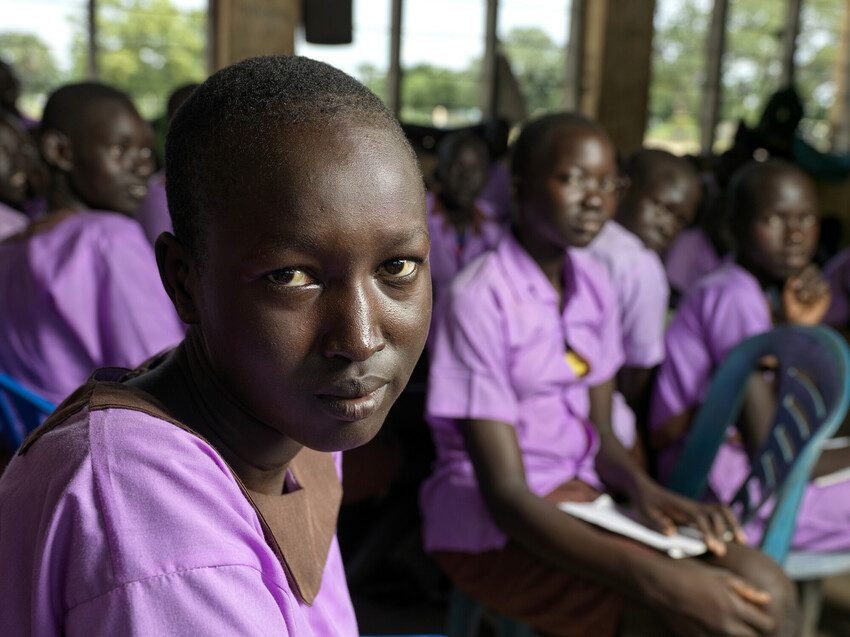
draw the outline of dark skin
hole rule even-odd
[[[47,198],[49,212],[67,214],[89,209],[112,211],[133,216],[147,193],[147,181],[154,169],[152,149],[153,137],[149,126],[138,114],[132,106],[120,100],[101,99],[88,107],[80,121],[70,122],[63,130],[51,129],[44,131],[41,140],[41,151],[50,172],[50,185]]]
[[[684,167],[676,164],[672,158],[663,157],[650,161],[645,179],[638,181],[632,179],[619,204],[616,215],[617,221],[627,229],[640,238],[646,247],[661,254],[666,251],[681,231],[692,223],[696,214],[701,192],[700,185],[695,175]],[[648,397],[653,368],[626,366],[618,373],[618,388],[630,406],[639,418],[645,419],[648,408]]]
[[[484,142],[468,138],[464,138],[450,144],[449,149],[440,153],[437,171],[437,180],[440,186],[438,195],[450,222],[459,232],[474,224],[475,218],[475,202],[487,183],[489,158]]]
[[[192,253],[171,234],[161,235],[155,247],[162,278],[182,320],[190,325],[186,340],[159,368],[130,382],[159,399],[186,424],[207,438],[251,489],[270,494],[281,494],[287,467],[303,446],[322,451],[349,449],[366,443],[376,434],[407,381],[424,346],[430,321],[431,287],[427,261],[429,249],[422,182],[416,165],[396,134],[373,124],[312,122],[278,133],[279,161],[271,172],[238,163],[254,179],[250,189],[225,196],[218,208],[208,211],[203,254]]]
[[[664,490],[650,479],[614,437],[610,422],[611,400],[614,384],[612,379],[590,390],[590,418],[599,430],[602,445],[597,458],[597,471],[610,489],[629,498],[649,524],[665,531],[675,523],[690,522],[701,528],[714,555],[706,561],[690,560],[674,561],[651,551],[630,551],[611,536],[559,511],[554,505],[529,490],[515,429],[508,423],[486,420],[465,420],[459,424],[488,510],[501,530],[528,551],[557,566],[606,585],[636,603],[655,610],[670,630],[679,635],[774,635],[782,611],[779,599],[740,576],[742,559],[752,558],[778,581],[786,582],[776,566],[744,546],[724,543],[719,537],[730,528],[738,530],[728,511],[691,502]],[[517,237],[563,299],[564,283],[562,279],[564,249],[588,244],[613,210],[615,190],[602,186],[616,177],[614,150],[606,135],[597,129],[574,125],[552,130],[525,176],[518,178],[515,184],[519,207]]]

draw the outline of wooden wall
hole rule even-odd
[[[300,0],[210,0],[210,27],[211,31],[210,66],[213,71],[251,56],[294,52],[294,34],[300,19]]]

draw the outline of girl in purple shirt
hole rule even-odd
[[[614,292],[603,270],[590,256],[573,249],[590,243],[614,210],[619,183],[613,145],[602,127],[577,115],[557,114],[537,119],[525,128],[515,146],[512,166],[517,198],[516,226],[494,251],[468,266],[452,284],[444,314],[439,317],[429,382],[427,410],[438,453],[434,473],[424,485],[421,497],[426,545],[458,587],[503,614],[520,619],[551,635],[614,635],[627,601],[655,616],[641,625],[643,634],[658,634],[667,629],[678,635],[731,634],[795,634],[793,590],[777,565],[750,548],[720,539],[726,531],[740,531],[728,510],[700,505],[671,493],[654,483],[612,434],[611,403],[616,373],[623,359]],[[553,500],[594,498],[604,488],[631,501],[645,523],[665,531],[680,523],[693,523],[702,531],[713,554],[710,558],[675,561],[582,522],[558,510]]]
[[[164,286],[188,331],[180,346],[135,370],[104,370],[73,394],[24,445],[0,480],[1,635],[291,635],[299,637],[356,637],[358,632],[334,533],[341,490],[332,452],[361,446],[376,434],[424,347],[430,318],[431,290],[423,186],[416,159],[395,118],[369,90],[335,68],[304,58],[280,56],[247,60],[212,75],[186,102],[172,122],[167,141],[168,199],[175,232],[160,234],[155,248]]]
[[[146,183],[153,169],[150,130],[124,93],[97,83],[82,83],[64,86],[52,94],[45,107],[41,131],[41,151],[50,172],[47,214],[0,244],[0,297],[14,302],[0,304],[0,369],[54,403],[62,400],[100,366],[133,366],[181,340],[184,330],[161,285],[153,252],[137,222],[131,218],[147,190]]]
[[[666,474],[672,464],[715,372],[728,353],[745,338],[763,332],[780,323],[816,324],[821,321],[830,303],[829,285],[811,261],[818,241],[818,207],[814,184],[806,174],[789,163],[775,160],[765,163],[753,163],[740,170],[731,182],[729,194],[731,228],[737,244],[737,256],[706,277],[683,301],[666,335],[667,357],[660,368],[652,400],[651,419],[653,442],[661,454],[661,472]],[[749,471],[749,455],[757,451],[767,432],[773,411],[773,395],[762,374],[752,378],[740,426],[740,439],[731,439],[722,446],[712,469],[709,482],[715,496],[722,502],[731,499]],[[850,549],[850,482],[844,481],[825,486],[810,485],[801,504],[793,544],[795,548],[825,551]],[[850,449],[826,450],[814,471],[815,478],[850,465]],[[763,516],[747,528],[748,540],[757,544],[766,521]]]

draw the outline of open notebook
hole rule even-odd
[[[656,549],[665,552],[672,558],[679,559],[704,554],[707,550],[699,532],[690,527],[680,527],[679,532],[670,536],[665,535],[648,528],[629,517],[626,509],[617,505],[609,495],[603,494],[593,501],[588,503],[562,502],[557,506],[562,510],[589,523],[630,538]]]

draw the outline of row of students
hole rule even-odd
[[[445,145],[439,192],[430,198],[430,218],[414,157],[394,119],[368,90],[337,70],[301,57],[249,60],[212,76],[177,114],[168,141],[166,188],[175,232],[157,239],[158,265],[171,303],[190,330],[179,347],[131,372],[104,371],[72,395],[17,456],[0,481],[1,555],[11,574],[3,583],[14,610],[0,621],[11,632],[200,630],[245,633],[275,627],[284,634],[357,634],[333,534],[339,480],[327,452],[363,444],[374,434],[409,376],[429,330],[429,254],[447,237],[461,274],[451,283],[439,281],[427,410],[439,458],[422,495],[426,545],[457,585],[493,607],[555,634],[614,634],[627,606],[654,612],[644,630],[690,633],[794,634],[794,595],[778,567],[756,552],[722,538],[724,530],[741,533],[727,510],[682,499],[658,486],[624,449],[614,432],[613,397],[628,346],[616,283],[587,251],[614,213],[620,184],[611,141],[599,125],[574,115],[552,115],[528,124],[515,146],[512,169],[516,200],[513,228],[501,232],[492,250],[467,264],[469,237],[481,237],[481,209],[474,197],[476,142],[458,138]],[[41,143],[52,174],[49,216],[0,246],[9,263],[45,263],[29,285],[61,281],[62,273],[96,272],[73,286],[46,286],[54,324],[68,325],[62,341],[91,345],[91,325],[115,326],[115,333],[171,324],[183,334],[171,308],[155,310],[157,293],[122,255],[126,251],[152,268],[150,247],[135,222],[92,207],[124,211],[137,204],[151,171],[148,132],[125,96],[97,85],[77,85],[54,94],[45,112]],[[676,523],[694,523],[705,533],[713,557],[677,562],[567,517],[550,500],[587,500],[605,489],[630,500],[649,524],[665,529]],[[658,249],[686,219],[693,194],[692,176],[665,155],[634,158],[632,196],[624,198],[617,218],[640,237],[646,250]],[[38,337],[19,351],[33,357],[55,347],[57,341]],[[808,279],[788,293],[803,299],[819,286]],[[47,324],[22,313],[14,329]],[[660,182],[675,184],[678,200],[653,189]],[[132,367],[152,353],[136,352],[134,362],[87,362]],[[112,350],[99,336],[87,354]],[[120,304],[135,296],[145,308]]]
[[[654,634],[667,630],[677,634],[795,634],[793,593],[780,568],[751,548],[722,540],[723,530],[741,533],[728,510],[683,499],[660,487],[624,449],[612,428],[612,400],[617,372],[625,361],[616,292],[601,265],[585,251],[615,210],[618,174],[612,142],[598,124],[574,115],[548,115],[525,127],[514,148],[512,169],[516,196],[515,225],[494,250],[459,273],[436,320],[426,409],[438,454],[433,474],[424,485],[421,498],[425,545],[457,586],[494,609],[553,635],[616,634],[628,605],[655,612],[639,629]],[[646,523],[666,530],[679,523],[693,523],[703,531],[713,555],[707,560],[674,561],[566,516],[555,507],[556,501],[592,499],[605,490],[631,501]]]

